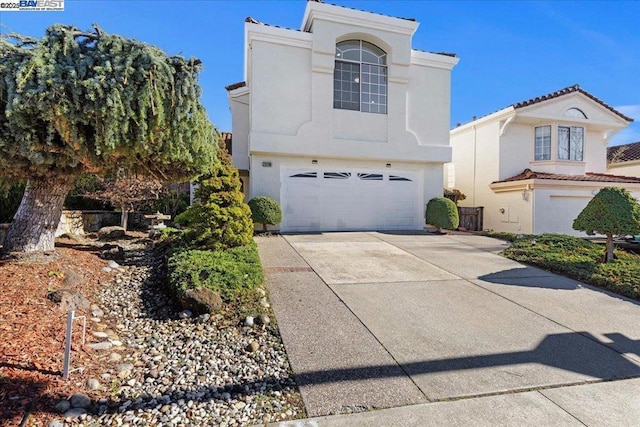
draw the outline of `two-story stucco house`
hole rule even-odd
[[[573,221],[595,194],[604,186],[618,186],[626,188],[638,197],[640,193],[640,178],[607,174],[607,144],[611,137],[633,121],[576,85],[549,94],[515,104],[451,130],[452,163],[445,166],[445,183],[447,187],[460,189],[467,197],[459,206],[484,206],[484,229],[521,233],[545,233],[549,232],[579,235],[584,235],[572,229]]]
[[[423,229],[425,203],[433,197],[442,195],[443,184],[442,167],[452,159],[449,142],[450,98],[450,74],[458,60],[454,55],[423,52],[412,48],[412,37],[418,26],[418,22],[312,1],[308,1],[300,30],[287,29],[263,24],[251,18],[245,21],[245,81],[227,87],[232,114],[233,162],[240,169],[247,198],[263,195],[279,201],[283,210],[282,231],[368,230]]]

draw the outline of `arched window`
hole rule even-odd
[[[387,55],[383,50],[368,42],[359,40],[347,40],[336,44],[334,79],[334,108],[383,114],[387,114],[387,72],[386,59]]]
[[[564,114],[564,116],[568,117],[572,117],[579,118],[587,119],[587,117],[582,110],[581,110],[577,108],[571,108],[567,110],[566,110]]]

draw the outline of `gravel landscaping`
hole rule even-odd
[[[87,390],[97,390],[103,398],[85,399],[81,393],[60,402],[56,409],[62,414],[49,426],[59,426],[66,422],[83,425],[115,425],[230,426],[259,424],[298,418],[304,415],[301,399],[292,376],[287,357],[276,327],[265,314],[256,313],[255,319],[247,319],[250,326],[231,323],[220,315],[204,315],[196,317],[174,306],[162,284],[162,264],[143,243],[125,244],[125,260],[112,261],[104,270],[112,274],[111,282],[99,296],[99,303],[91,308],[92,333],[86,345],[99,357],[108,360],[110,368],[97,377],[87,380]]]

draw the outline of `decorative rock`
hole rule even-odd
[[[49,423],[48,427],[64,427],[64,423],[61,421],[57,420],[53,420]]]
[[[73,395],[72,395],[70,399],[69,399],[71,407],[72,408],[81,408],[85,409],[91,406],[91,399],[85,394],[81,393],[77,393]]]
[[[134,368],[134,365],[129,363],[125,363],[118,366],[117,371],[118,369],[118,377],[122,379],[126,378],[131,375],[132,372]]]
[[[266,292],[265,290],[261,288],[257,288],[257,292],[261,297],[265,297],[266,296]]]
[[[70,409],[71,405],[71,403],[67,400],[61,400],[55,405],[54,410],[59,413],[63,413]]]
[[[112,226],[106,227],[101,228],[98,232],[98,240],[112,240],[120,238],[125,236],[125,232],[124,228],[117,226]]]
[[[209,313],[204,313],[198,317],[198,322],[203,323],[205,323],[209,321],[211,317]]]
[[[259,344],[255,341],[251,341],[245,348],[246,351],[249,352],[254,352],[258,350],[259,348]]]
[[[97,309],[93,309],[91,314],[93,317],[100,318],[104,316],[104,311],[98,308]]]
[[[76,289],[80,286],[87,282],[85,279],[77,273],[67,268],[64,272],[64,278],[62,284],[67,288],[72,289]]]
[[[259,304],[264,308],[268,308],[271,306],[266,298],[267,297],[264,297],[260,299]]]
[[[113,270],[109,267],[106,267],[106,266],[102,268],[103,273],[104,272],[108,272],[107,273],[112,271]]]
[[[250,316],[248,316],[245,318],[245,322],[244,322],[246,326],[253,326],[254,324],[254,317]]]
[[[98,380],[94,378],[89,378],[86,383],[87,389],[92,390],[99,390],[101,387],[101,385]]]
[[[64,312],[67,312],[73,310],[87,310],[90,306],[90,301],[80,293],[77,293],[69,289],[61,289],[53,292],[48,295],[48,299],[59,305],[59,309]]]
[[[97,338],[107,338],[107,333],[99,331],[95,331],[91,333],[93,334],[92,335]]]
[[[87,410],[83,408],[79,408],[75,407],[70,409],[63,414],[64,417],[68,419],[75,419],[87,414]]]
[[[197,287],[193,289],[187,289],[180,301],[183,307],[198,313],[210,313],[219,311],[222,307],[222,299],[219,293],[204,287]]]
[[[265,325],[265,326],[270,324],[270,319],[267,315],[263,314],[260,314],[256,319],[256,323],[258,324]]]
[[[114,346],[118,347],[122,346],[123,343],[121,341],[117,340],[110,340],[110,343]]]
[[[106,350],[110,349],[113,345],[109,342],[99,342],[97,343],[91,343],[87,344],[88,347],[95,350]]]
[[[113,269],[117,269],[122,267],[115,261],[114,260],[110,260],[107,265],[109,265],[107,266]]]
[[[189,310],[182,310],[184,311],[180,312],[179,317],[182,319],[186,319],[192,317],[192,312]]]
[[[273,328],[257,328],[249,330],[243,325],[233,325],[220,313],[202,314],[191,310],[193,321],[178,320],[180,311],[164,288],[163,265],[152,247],[144,247],[150,242],[130,240],[122,243],[127,259],[134,261],[124,269],[112,270],[114,274],[98,296],[99,305],[90,309],[102,309],[121,338],[107,328],[94,325],[92,330],[106,333],[108,341],[123,341],[128,349],[104,351],[104,357],[113,368],[96,377],[109,392],[100,392],[111,397],[93,402],[84,419],[69,421],[68,425],[108,425],[120,427],[142,425],[260,425],[262,420],[281,421],[298,418],[302,410],[284,350]],[[128,376],[119,379],[120,365],[127,365]],[[259,312],[253,318],[256,325]]]

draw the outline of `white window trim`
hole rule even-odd
[[[351,59],[338,58],[337,54],[334,61],[337,70],[337,63],[357,65],[358,75],[354,80],[358,87],[358,97],[359,95],[358,109],[341,106],[337,106],[337,103],[348,102],[350,101],[336,100],[336,93],[347,93],[352,92],[342,88],[336,89],[336,82],[345,83],[351,83],[344,80],[336,80],[336,76],[334,73],[334,95],[333,100],[335,109],[342,109],[379,114],[387,114],[388,110],[388,79],[387,52],[375,44],[361,40],[346,40],[336,44],[336,51],[341,43],[348,42],[358,42],[360,57],[358,61]],[[377,63],[369,62],[364,61],[362,53],[365,51],[364,43],[367,43],[384,53],[380,57],[382,60]],[[377,79],[383,76],[384,82],[382,83],[370,81],[366,82],[364,78],[365,74]],[[364,68],[373,68],[378,66],[381,72],[375,72],[367,73]],[[363,90],[364,85],[371,87],[378,87],[377,92]],[[370,103],[364,103],[367,96],[371,99]],[[375,106],[372,111],[368,107]]]

